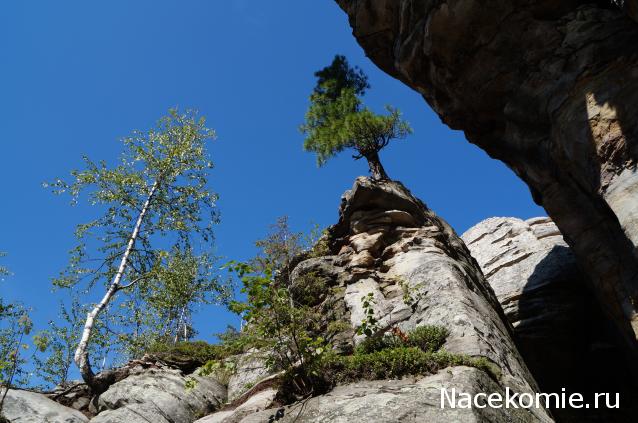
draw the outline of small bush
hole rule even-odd
[[[227,385],[232,375],[236,369],[236,365],[233,361],[211,360],[204,364],[201,368],[197,370],[196,375],[203,377],[211,377],[213,378],[222,384]],[[197,385],[197,380],[192,376],[191,376],[185,380],[185,387],[188,389],[194,389]]]
[[[309,251],[308,258],[314,258],[321,257],[330,255],[331,253],[329,245],[330,245],[330,233],[326,230],[320,231],[316,225],[310,236],[311,243],[313,244]]]
[[[211,344],[204,341],[183,341],[175,344],[164,342],[156,342],[149,347],[146,351],[147,353],[164,355],[177,358],[187,358],[198,362],[202,364],[212,361],[223,360],[232,356],[241,354],[253,348],[260,348],[262,345],[256,339],[229,326],[225,332],[216,335],[221,342],[217,344]]]
[[[281,391],[289,393],[288,397],[280,399],[285,402],[298,399],[294,395],[303,396],[310,392],[316,394],[328,391],[337,385],[362,380],[370,380],[399,378],[409,375],[415,376],[432,374],[445,367],[465,365],[483,370],[496,380],[500,379],[500,369],[494,364],[484,357],[475,358],[465,355],[439,351],[449,333],[445,328],[434,326],[422,326],[407,334],[397,330],[385,336],[366,338],[355,350],[353,355],[339,355],[332,352],[327,352],[300,368],[290,368],[283,377]]]
[[[394,379],[403,377],[407,375],[423,375],[432,374],[445,367],[462,365],[481,368],[483,370],[491,372],[486,366],[486,362],[468,356],[450,353],[443,351],[427,352],[415,347],[401,347],[383,350],[367,354],[356,354],[349,356],[327,356],[318,362],[313,374],[319,375],[326,385],[342,384],[361,380]]]
[[[426,325],[415,328],[414,330],[408,333],[408,344],[411,346],[417,347],[426,352],[430,351],[431,352],[439,350],[443,345],[450,332],[445,328],[437,326],[430,326]]]
[[[355,349],[355,354],[368,354],[379,351],[387,349],[398,348],[396,347],[406,346],[403,340],[393,334],[388,334],[383,336],[369,337],[365,338]]]
[[[306,364],[305,368],[292,368],[287,371],[282,378],[281,395],[280,400],[285,403],[297,400],[309,393],[315,395],[327,392],[338,385],[364,380],[398,379],[407,376],[420,376],[433,374],[442,369],[451,366],[467,366],[477,368],[484,371],[497,381],[500,377],[500,369],[484,357],[475,358],[465,355],[451,353],[444,351],[424,351],[416,347],[407,347],[406,346],[365,353],[360,352],[347,356],[343,356],[332,353],[326,353],[312,362]]]
[[[420,349],[425,352],[433,352],[439,350],[443,345],[449,333],[447,329],[437,326],[429,326],[428,325],[418,327],[405,335],[407,339],[392,333],[376,337],[367,337],[357,346],[356,353],[363,354],[389,349],[404,347],[415,347]]]
[[[164,343],[157,342],[150,347],[146,352],[153,354],[165,354],[169,356],[182,357],[188,358],[203,364],[211,360],[215,360],[221,358],[222,352],[222,347],[219,345],[210,344],[204,341],[184,341],[173,345]]]

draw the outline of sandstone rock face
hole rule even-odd
[[[235,371],[230,377],[227,387],[228,391],[228,401],[233,401],[247,391],[258,382],[271,374],[266,364],[264,355],[255,350],[253,350],[231,359],[235,366]]]
[[[196,421],[195,423],[238,423],[244,420],[245,417],[267,409],[272,406],[278,391],[275,389],[266,389],[251,396],[248,400],[237,407],[231,410],[220,411]],[[264,421],[268,421],[267,417]]]
[[[638,27],[635,0],[615,1],[623,10],[609,2],[585,2],[577,0],[543,1],[506,0],[490,2],[471,0],[336,0],[348,15],[355,36],[370,58],[383,70],[417,90],[450,127],[463,130],[468,140],[484,149],[489,155],[504,162],[529,185],[534,199],[545,208],[562,232],[593,287],[602,307],[631,351],[638,356],[638,277],[638,159],[638,122],[634,117],[638,112]]]
[[[211,378],[194,376],[197,382],[193,389],[186,389],[185,384],[186,379],[179,370],[163,369],[147,369],[142,372],[130,375],[125,379],[112,385],[108,390],[99,396],[99,414],[90,421],[94,423],[119,423],[123,422],[132,423],[189,423],[215,410],[226,401],[226,387]]]
[[[448,224],[438,217],[398,182],[358,178],[353,187],[342,196],[339,222],[329,229],[327,237],[329,254],[302,260],[290,271],[293,290],[300,289],[309,274],[324,281],[326,291],[311,296],[312,306],[320,308],[328,326],[330,321],[347,323],[345,328],[330,342],[341,352],[348,353],[362,338],[355,333],[365,315],[361,299],[369,294],[375,299],[372,306],[381,332],[397,327],[407,332],[421,325],[435,325],[449,329],[449,335],[443,348],[449,352],[487,358],[500,369],[501,375],[497,382],[481,370],[463,367],[446,368],[433,375],[399,381],[373,381],[338,387],[331,392],[283,408],[273,408],[260,412],[253,411],[267,405],[271,397],[258,391],[237,408],[219,412],[205,418],[200,422],[254,422],[275,421],[280,410],[284,413],[283,421],[316,422],[443,421],[476,422],[485,421],[548,422],[552,420],[544,409],[523,410],[497,409],[449,410],[440,408],[441,388],[447,387],[466,392],[500,392],[507,388],[520,393],[534,393],[539,389],[513,343],[511,329],[491,288],[465,245]],[[252,411],[247,414],[242,411],[243,406]]]
[[[503,380],[523,391],[534,390],[535,384],[510,337],[510,326],[505,322],[497,299],[465,245],[448,224],[438,217],[398,182],[374,182],[367,178],[358,178],[353,187],[342,199],[339,223],[330,230],[334,249],[340,254],[323,258],[325,264],[333,267],[326,276],[341,275],[335,282],[343,287],[347,316],[353,329],[360,325],[365,315],[361,299],[371,293],[375,299],[374,311],[381,330],[397,326],[405,332],[425,324],[442,326],[451,331],[444,348],[451,352],[486,357],[503,369]],[[361,337],[353,335],[353,343],[359,342]]]
[[[580,271],[575,258],[555,225],[548,217],[525,220],[514,218],[490,218],[475,225],[462,236],[472,254],[477,260],[502,305],[508,319],[513,325],[518,348],[543,392],[560,392],[563,387],[570,392],[588,393],[609,391],[618,392],[624,400],[620,410],[598,410],[594,413],[571,408],[551,410],[557,421],[604,422],[630,422],[636,414],[638,391],[626,378],[626,369],[630,367],[626,357],[610,335],[609,325],[583,281],[585,277]]]
[[[3,412],[5,416],[10,422],[23,423],[84,423],[90,421],[81,412],[64,406],[46,397],[45,395],[34,392],[10,389],[6,396],[3,408]]]
[[[573,254],[555,225],[549,218],[536,218],[525,221],[514,218],[491,218],[477,224],[462,235],[471,253],[477,260],[514,328],[518,347],[527,364],[544,391],[553,391],[579,379],[574,377],[582,371],[583,365],[581,358],[586,357],[589,346],[593,318],[602,319],[592,302],[591,294],[584,287],[584,278],[577,265]]]
[[[283,418],[276,421],[284,423],[331,423],[376,422],[431,423],[536,422],[543,421],[529,411],[522,409],[511,410],[492,408],[441,408],[441,389],[447,389],[449,393],[454,389],[472,394],[483,392],[497,392],[502,394],[502,388],[484,373],[473,368],[459,366],[442,370],[436,374],[419,379],[368,381],[337,387],[328,394],[312,398],[301,403],[297,403],[283,409]],[[275,415],[279,409],[272,409],[250,415],[239,421],[243,423],[260,423],[269,421],[269,417]]]
[[[536,218],[525,221],[515,218],[491,218],[477,224],[462,235],[471,253],[477,260],[500,302],[508,319],[513,325],[519,350],[544,391],[553,391],[562,387],[579,387],[580,377],[584,363],[583,359],[591,348],[591,341],[595,334],[592,328],[599,327],[595,320],[604,320],[594,303],[591,295],[584,285],[584,277],[577,265],[576,259],[554,223],[548,218]]]

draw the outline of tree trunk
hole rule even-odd
[[[122,257],[116,274],[107,291],[102,299],[87,315],[81,339],[79,343],[74,356],[74,360],[80,371],[82,378],[95,394],[99,394],[109,387],[107,383],[105,387],[104,381],[97,380],[90,364],[88,345],[94,324],[97,317],[110,301],[120,287],[121,281],[128,264],[128,260],[151,202],[151,200],[157,189],[158,181],[155,181],[142,208],[130,237],[125,251]]]
[[[374,180],[390,180],[381,162],[377,151],[365,155],[368,162],[370,174]]]

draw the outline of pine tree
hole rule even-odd
[[[310,97],[310,106],[306,114],[304,123],[300,129],[306,136],[304,144],[304,150],[315,152],[320,166],[336,154],[348,148],[355,150],[354,159],[366,158],[372,178],[379,180],[389,179],[379,157],[379,151],[386,147],[393,139],[402,139],[412,132],[408,123],[401,119],[399,110],[386,105],[387,115],[376,114],[363,105],[362,98],[369,87],[367,76],[358,67],[352,68],[344,56],[337,55],[331,64],[315,73],[317,83]]]

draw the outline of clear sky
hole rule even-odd
[[[197,108],[219,135],[210,150],[215,166],[210,185],[220,196],[221,223],[217,229],[217,254],[231,259],[248,259],[254,252],[251,242],[262,236],[279,215],[288,215],[294,230],[307,230],[313,222],[325,226],[335,222],[341,193],[350,187],[355,177],[366,173],[367,165],[344,154],[319,170],[312,155],[302,150],[302,136],[298,131],[314,81],[313,72],[329,63],[335,54],[343,54],[368,74],[372,87],[365,100],[377,112],[388,103],[401,109],[415,133],[385,150],[381,157],[390,176],[401,181],[460,233],[481,220],[493,216],[514,216],[526,218],[545,214],[542,209],[534,205],[527,189],[506,167],[466,141],[462,133],[445,127],[419,95],[377,69],[365,56],[353,38],[345,15],[332,0],[181,0],[37,1],[23,0],[0,3],[0,86],[2,97],[0,104],[0,250],[10,254],[1,261],[15,273],[0,285],[1,297],[21,300],[33,307],[36,326],[42,326],[57,313],[57,295],[50,292],[50,279],[65,266],[75,224],[93,218],[95,211],[85,206],[70,208],[67,198],[55,197],[40,186],[43,181],[68,174],[84,154],[96,159],[113,159],[121,152],[118,139],[134,129],[147,129],[172,106]],[[196,322],[202,338],[207,339],[237,320],[218,308],[209,307],[199,313]]]

